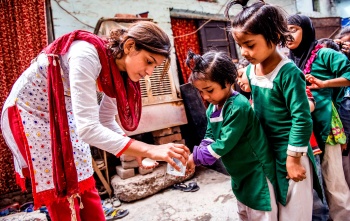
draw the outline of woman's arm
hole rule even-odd
[[[96,80],[101,70],[101,66],[97,52],[93,45],[83,41],[73,42],[73,43],[68,53],[69,65],[69,76],[73,114],[75,119],[78,135],[84,142],[116,155],[130,143],[130,138],[124,136],[102,125],[99,118],[99,106],[97,100],[96,89]]]
[[[106,127],[119,134],[125,135],[125,133],[121,127],[119,125],[116,120],[116,116],[118,113],[116,100],[115,98],[111,98],[104,94],[100,104],[99,117],[101,124]]]
[[[69,75],[72,103],[72,107],[76,123],[78,135],[83,141],[113,154],[119,156],[123,153],[135,156],[144,156],[156,160],[163,160],[169,163],[178,170],[176,164],[172,159],[173,157],[178,158],[185,165],[190,151],[185,145],[179,144],[152,145],[133,140],[128,137],[124,136],[111,129],[104,126],[100,121],[100,116],[96,93],[96,81],[101,69],[100,63],[96,49],[91,45],[85,42],[80,42],[81,45],[75,44],[71,46],[69,60]]]

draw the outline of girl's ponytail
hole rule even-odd
[[[207,67],[205,60],[203,59],[201,55],[196,54],[191,50],[189,50],[187,55],[186,64],[188,68],[190,68],[192,72],[205,72],[205,70]]]
[[[249,0],[231,0],[231,2],[230,0],[226,6],[224,13],[225,17],[229,19],[230,19],[229,15],[229,11],[232,6],[236,4],[238,4],[242,6],[243,10],[246,8],[247,8],[247,4]]]

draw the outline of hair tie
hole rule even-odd
[[[120,28],[121,34],[122,36],[123,34],[128,32],[128,30],[123,28],[121,30]]]

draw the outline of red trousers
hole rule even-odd
[[[91,189],[93,190],[85,191],[80,197],[84,208],[80,210],[80,202],[79,198],[75,198],[75,209],[76,213],[77,221],[105,221],[105,218],[101,203],[101,200],[96,188]],[[66,201],[55,202],[47,207],[50,217],[52,221],[71,221],[71,209],[70,211],[68,200]]]

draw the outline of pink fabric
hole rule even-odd
[[[77,221],[101,221],[105,220],[105,218],[101,203],[101,200],[95,187],[93,189],[86,191],[81,194],[81,201],[84,208],[80,210],[80,202],[79,198],[75,198],[75,209],[76,213]],[[69,207],[69,204],[67,200],[63,201],[58,201],[51,204],[47,206],[51,220],[54,221],[71,221],[71,211]]]
[[[316,57],[317,57],[317,53],[319,49],[323,48],[323,46],[321,45],[316,45],[314,49],[315,50],[312,50],[310,57],[307,62],[303,71],[304,74],[309,74],[311,72],[312,64]]]

